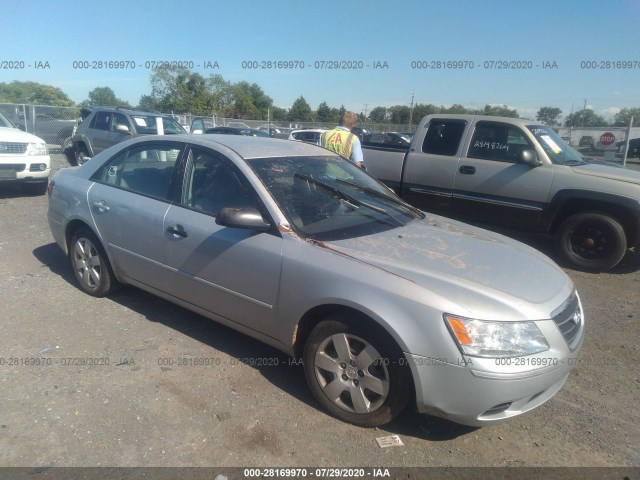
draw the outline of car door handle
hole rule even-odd
[[[167,230],[170,233],[176,236],[183,237],[183,238],[188,237],[188,234],[180,225],[173,227],[168,227]]]
[[[475,174],[476,170],[476,168],[472,166],[468,166],[464,165],[460,167],[459,172],[463,174],[467,174],[471,175]]]
[[[103,201],[99,201],[101,202],[97,202],[93,203],[93,206],[102,212],[105,212],[110,210],[110,207]]]

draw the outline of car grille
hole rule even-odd
[[[5,171],[10,171],[21,172],[25,170],[26,166],[26,164],[0,164],[0,170]]]
[[[0,154],[24,154],[27,149],[27,143],[9,142],[0,142]]]
[[[551,316],[553,320],[559,329],[571,350],[574,351],[580,342],[584,325],[583,313],[577,295],[574,293],[566,303],[559,309],[559,313]]]

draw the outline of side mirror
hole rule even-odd
[[[115,129],[116,132],[123,133],[130,133],[130,130],[128,126],[123,124],[116,124]]]
[[[519,162],[523,164],[527,165],[531,167],[537,167],[543,164],[538,158],[534,150],[526,149],[521,151],[519,158]]]
[[[259,231],[268,231],[271,227],[270,223],[266,222],[259,211],[255,208],[249,207],[226,207],[221,209],[216,218],[216,224],[227,227],[247,229]]]

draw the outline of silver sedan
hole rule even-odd
[[[428,216],[403,202],[386,187],[353,164],[319,147],[297,142],[236,136],[177,136],[136,138],[109,148],[80,167],[63,169],[52,178],[48,218],[53,237],[68,256],[79,287],[94,297],[107,295],[123,284],[136,286],[258,339],[303,361],[307,381],[318,402],[335,417],[362,426],[375,426],[390,421],[412,401],[420,412],[438,415],[466,425],[491,425],[526,412],[549,400],[565,383],[585,330],[580,300],[569,278],[549,258],[513,240],[437,216]]]

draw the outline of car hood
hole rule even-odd
[[[5,142],[37,143],[44,143],[44,141],[38,137],[32,134],[23,131],[16,128],[0,127],[0,141]]]
[[[464,292],[474,292],[485,298],[504,299],[506,295],[511,297],[511,304],[526,302],[542,304],[561,296],[564,300],[571,292],[573,285],[564,272],[550,259],[534,249],[507,237],[491,232],[437,216],[429,216],[421,221],[416,221],[404,227],[373,235],[324,243],[342,254],[377,267],[413,282],[433,292],[452,299],[451,292],[457,291],[458,301],[464,302]]]
[[[579,174],[621,181],[640,185],[640,172],[637,171],[620,168],[616,166],[602,164],[591,163],[572,167],[574,171]]]

